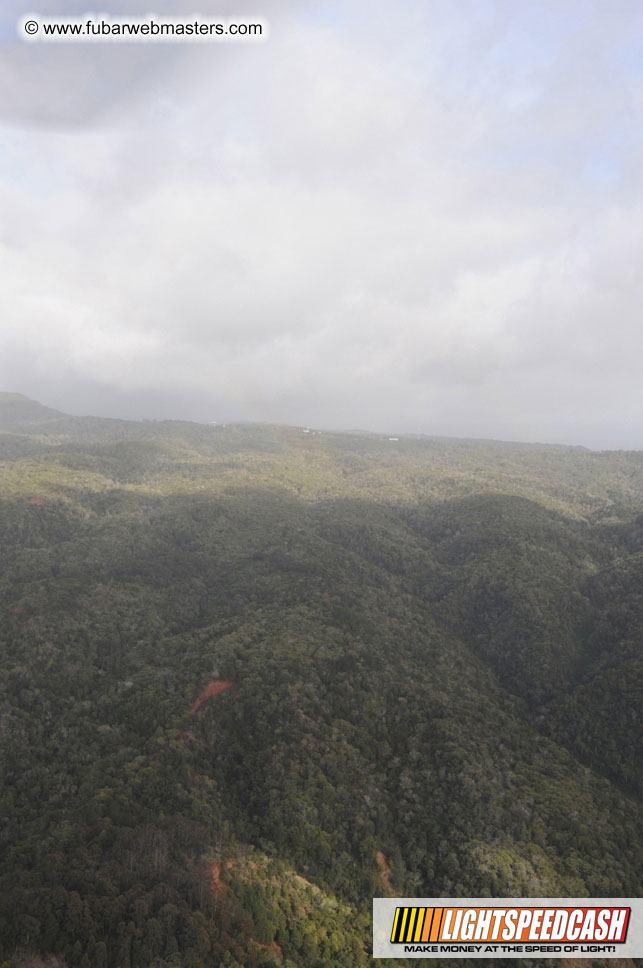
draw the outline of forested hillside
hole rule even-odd
[[[0,965],[22,964],[27,955],[57,956],[66,968],[210,968],[214,965],[322,968],[369,965],[372,896],[638,896],[643,894],[643,454],[447,439],[310,432],[288,427],[142,423],[70,417],[7,393],[0,400]]]

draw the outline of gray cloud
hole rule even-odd
[[[19,95],[3,95],[4,151],[0,169],[0,254],[6,305],[0,329],[0,381],[61,408],[136,416],[188,416],[200,419],[246,419],[584,443],[593,446],[643,446],[643,406],[637,362],[643,352],[639,267],[643,253],[639,130],[643,95],[639,44],[643,15],[638,3],[621,0],[609,12],[580,2],[427,4],[353,1],[347,4],[262,4],[260,15],[272,21],[271,39],[260,47],[38,47],[10,42],[3,68]]]

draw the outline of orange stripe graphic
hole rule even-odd
[[[424,943],[428,942],[432,923],[434,914],[434,908],[427,908],[424,923],[424,927],[421,938],[421,942]]]
[[[433,926],[431,930],[430,941],[434,942],[438,940],[441,934],[442,924],[445,912],[445,909],[441,908],[437,908],[434,912]]]

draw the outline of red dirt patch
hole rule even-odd
[[[28,505],[33,506],[44,506],[45,502],[45,499],[39,496],[34,496],[28,501]]]
[[[197,742],[197,738],[193,732],[186,730],[182,730],[179,735],[183,738],[191,742]]]
[[[221,877],[222,870],[230,870],[234,867],[235,861],[229,860],[225,862],[221,861],[213,862],[209,865],[208,870],[212,890],[215,895],[220,895],[229,889]]]
[[[391,885],[392,871],[383,852],[378,850],[376,853],[376,859],[379,870],[380,881],[386,890],[391,890]]]
[[[20,614],[24,613],[25,609],[25,607],[21,605],[19,605],[11,608],[11,610],[10,610],[12,614]]]
[[[216,696],[228,690],[233,684],[231,681],[211,680],[202,691],[190,710],[190,715],[194,715],[208,699]]]
[[[263,950],[268,951],[283,958],[283,951],[281,947],[278,943],[273,941],[272,943],[267,944],[263,943],[259,943],[259,947]]]
[[[212,890],[215,895],[219,895],[227,890],[227,887],[221,878],[221,872],[224,866],[222,862],[213,862],[208,868]]]

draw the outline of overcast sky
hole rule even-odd
[[[247,0],[202,4],[203,14],[268,19],[271,37],[263,44],[28,44],[19,39],[15,25],[26,4],[5,0],[0,17],[0,268],[3,304],[0,319],[0,389],[18,391],[69,412],[136,417],[275,421],[316,426],[643,448],[643,4],[638,0]],[[101,2],[100,11],[192,15],[198,3]],[[77,15],[93,5],[49,0],[33,7],[43,14]]]

